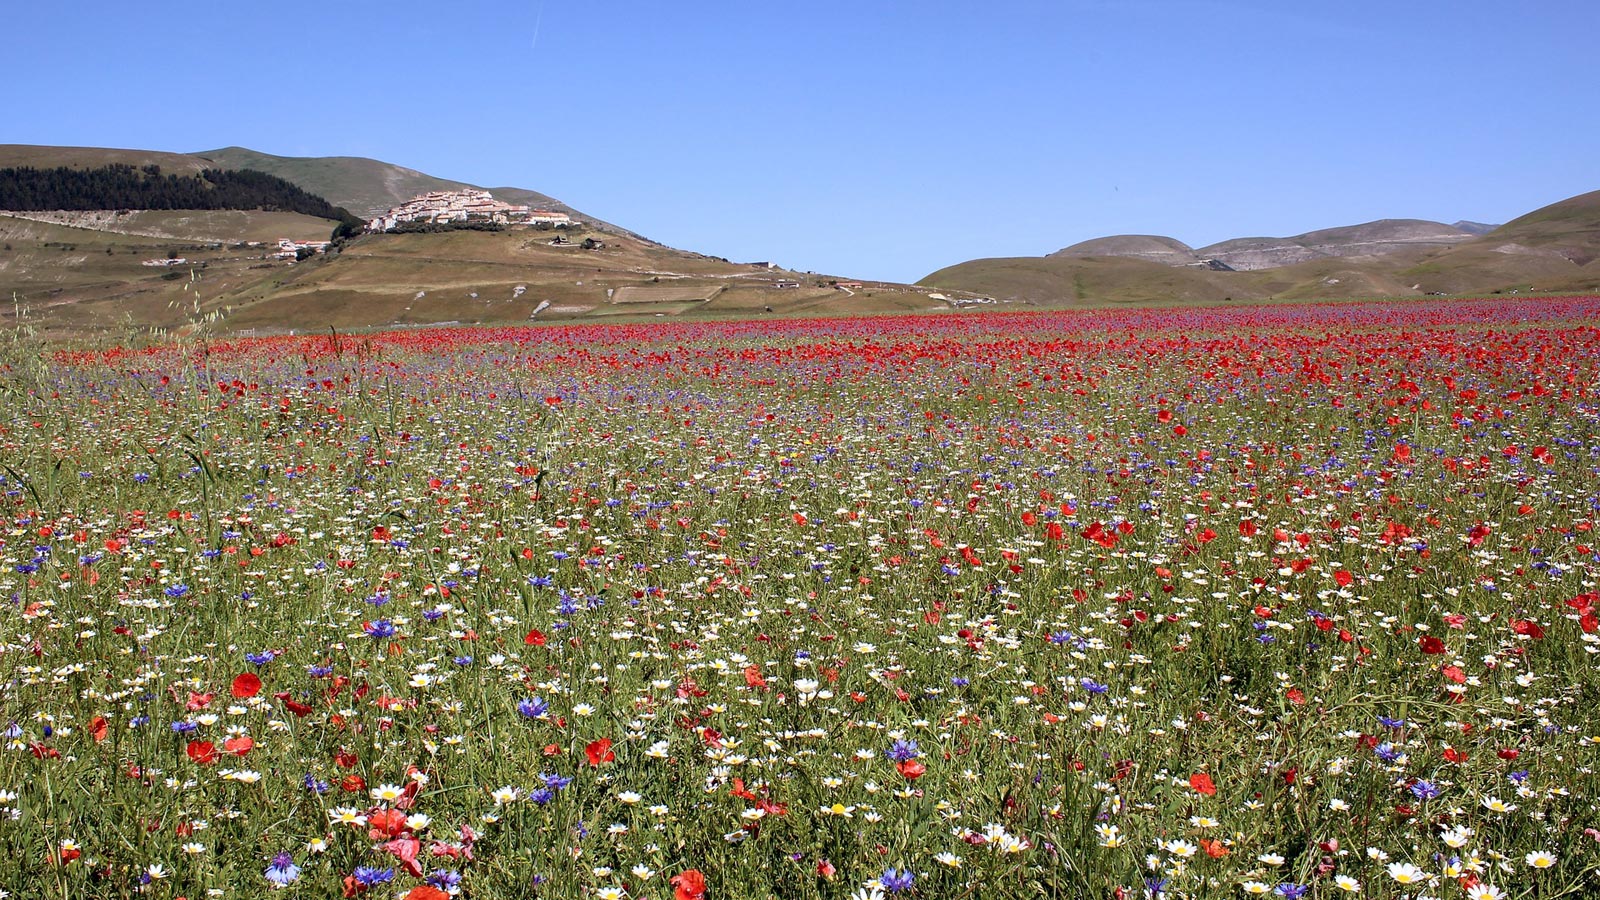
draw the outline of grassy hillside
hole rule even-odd
[[[1483,237],[1483,242],[1514,243],[1538,249],[1554,250],[1582,267],[1600,257],[1600,191],[1594,191],[1546,206],[1507,223]]]
[[[269,248],[88,230],[0,215],[0,301],[0,325],[27,324],[52,332],[101,332],[178,326],[202,314],[210,297],[270,282],[293,270],[293,264],[263,258]],[[172,256],[187,260],[182,266],[143,266],[146,260],[165,260]]]
[[[469,189],[481,186],[436,177],[411,169],[373,159],[357,157],[282,157],[239,147],[230,147],[193,154],[229,168],[248,168],[279,176],[364,217],[375,216],[417,195],[433,191]],[[542,193],[520,188],[485,188],[503,201],[560,211],[605,231],[628,234],[626,229],[599,220]]]
[[[1238,273],[1217,272],[1200,268],[1176,267],[1130,258],[1049,256],[976,260],[943,269],[924,278],[919,284],[937,289],[966,291],[1041,306],[1093,306],[1174,302],[1217,302],[1229,299],[1259,299],[1269,294],[1248,280],[1227,278]]]
[[[1048,255],[1054,257],[1099,257],[1103,256],[1139,259],[1174,266],[1188,265],[1199,260],[1194,250],[1182,242],[1170,237],[1153,235],[1116,235],[1080,242]]]
[[[105,148],[72,147],[14,144],[0,144],[0,168],[19,167],[47,168],[60,167],[91,169],[113,164],[123,164],[135,166],[159,165],[165,173],[180,175],[195,175],[213,166],[208,162],[192,155],[157,151]]]
[[[1600,258],[1600,191],[1594,191],[1542,207],[1469,242],[1438,253],[1397,274],[1400,278],[1420,285],[1424,290],[1445,292],[1530,290],[1549,291],[1591,290],[1600,288],[1600,270],[1594,265]]]
[[[211,306],[227,310],[226,328],[242,330],[280,330],[289,324],[346,329],[453,322],[483,323],[606,318],[720,317],[777,314],[948,308],[903,285],[862,288],[854,297],[830,286],[818,286],[814,275],[799,289],[775,287],[791,275],[754,269],[621,236],[605,235],[605,249],[590,251],[577,246],[583,235],[573,234],[567,246],[550,245],[550,233],[514,230],[501,232],[458,231],[435,234],[370,235],[351,244],[336,258],[303,264],[279,283],[264,283],[216,296]]]
[[[329,220],[291,212],[256,210],[104,210],[100,211],[75,211],[12,212],[10,218],[31,220],[83,230],[101,231],[140,237],[166,238],[203,243],[269,242],[274,244],[281,238],[312,241],[328,239],[334,223]]]

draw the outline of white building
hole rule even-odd
[[[567,214],[551,211],[533,209],[525,205],[511,204],[497,200],[487,191],[472,189],[460,191],[435,191],[418,196],[369,221],[367,230],[375,232],[389,231],[400,224],[413,222],[446,223],[480,220],[498,224],[532,224],[569,225],[573,222]]]

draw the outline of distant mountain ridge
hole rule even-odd
[[[1170,237],[1150,235],[1121,235],[1087,240],[1048,255],[1066,257],[1112,256],[1145,260],[1175,266],[1203,266],[1221,270],[1252,271],[1281,267],[1317,259],[1341,257],[1371,257],[1436,250],[1471,240],[1480,233],[1441,223],[1414,219],[1384,219],[1352,226],[1323,229],[1289,237],[1252,237],[1227,240],[1196,249]],[[1477,223],[1464,223],[1476,227],[1494,229]]]
[[[1037,304],[1178,301],[1213,302],[1281,297],[1316,298],[1537,291],[1560,292],[1600,290],[1600,190],[1559,201],[1497,227],[1465,220],[1451,225],[1418,219],[1389,219],[1310,232],[1286,238],[1238,238],[1195,249],[1171,237],[1155,235],[1116,235],[1082,242],[1043,257],[975,260],[942,269],[922,279],[918,284]]]

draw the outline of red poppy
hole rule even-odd
[[[1208,796],[1216,795],[1217,789],[1211,776],[1206,773],[1195,773],[1190,776],[1189,783],[1192,788],[1199,793]]]
[[[1512,623],[1512,629],[1517,634],[1529,637],[1535,640],[1540,640],[1545,636],[1545,632],[1537,622],[1530,620],[1514,620]]]
[[[231,685],[231,693],[233,697],[241,699],[253,697],[261,690],[262,683],[259,677],[252,673],[247,672],[239,675],[234,678]]]
[[[1444,642],[1440,639],[1431,635],[1425,635],[1419,638],[1419,647],[1423,653],[1436,655],[1446,653],[1446,648]]]
[[[416,859],[421,847],[420,840],[411,835],[404,835],[382,844],[382,849],[396,857],[408,873],[415,878],[421,878],[424,873],[421,863]]]
[[[606,737],[587,744],[585,750],[589,763],[593,766],[598,766],[606,762],[615,761],[615,754],[610,749],[612,742]]]
[[[896,767],[900,774],[908,780],[914,780],[925,774],[927,770],[925,765],[915,759],[898,762]]]
[[[408,832],[406,821],[407,817],[405,813],[397,809],[380,809],[371,812],[368,816],[369,836],[372,840],[379,841],[399,836]]]
[[[542,632],[537,629],[532,629],[524,636],[524,644],[532,646],[544,646],[547,641],[546,637]]]
[[[413,888],[404,896],[404,900],[449,900],[449,894],[431,885],[420,885]]]
[[[244,756],[250,752],[254,745],[253,739],[247,736],[238,736],[227,739],[223,743],[223,750],[240,757]]]
[[[187,756],[196,763],[202,765],[208,765],[216,761],[219,755],[213,743],[206,741],[195,740],[188,743],[186,749]]]
[[[673,877],[670,882],[674,887],[674,900],[704,900],[707,890],[704,874],[696,869],[689,869]]]

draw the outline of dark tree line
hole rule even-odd
[[[258,210],[294,212],[339,221],[334,238],[360,233],[363,223],[347,211],[281,178],[253,170],[207,169],[196,175],[163,174],[157,165],[137,167],[123,163],[90,169],[17,167],[0,169],[0,209],[19,211],[72,210],[180,210]]]

